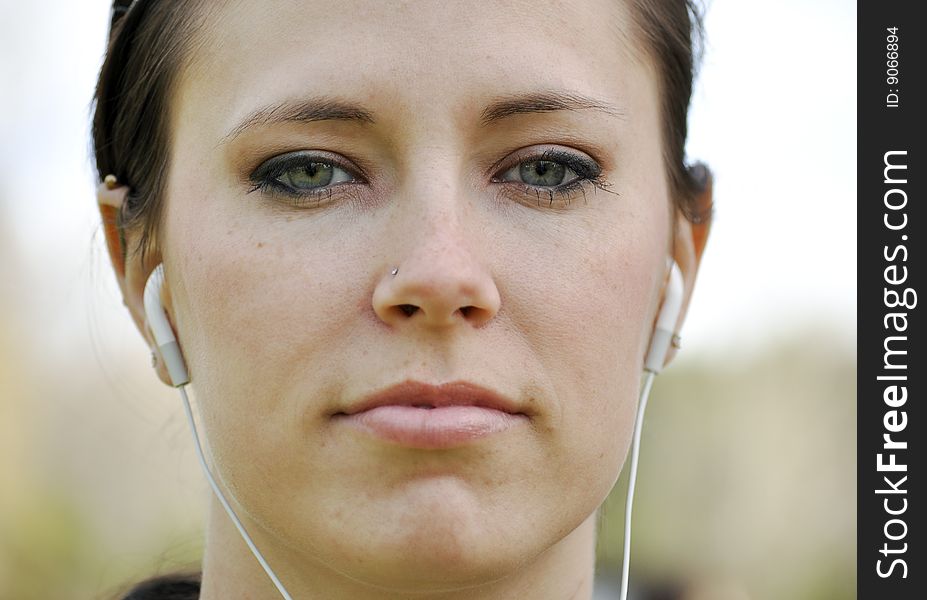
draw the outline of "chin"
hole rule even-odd
[[[540,550],[532,552],[530,547],[532,539],[510,519],[506,519],[508,527],[501,526],[486,518],[485,511],[464,511],[447,509],[434,512],[420,512],[421,507],[413,511],[419,514],[405,514],[398,518],[385,519],[380,525],[378,534],[366,536],[365,540],[355,540],[364,550],[364,554],[344,563],[359,566],[363,574],[351,575],[370,585],[398,592],[450,591],[475,587],[501,579],[515,571]]]
[[[475,588],[504,578],[525,562],[525,556],[519,556],[520,560],[505,552],[492,538],[483,540],[484,544],[463,546],[455,541],[442,540],[438,535],[432,535],[430,539],[400,545],[401,549],[366,557],[363,574],[357,578],[371,586],[402,594],[416,595],[426,592],[440,592]]]

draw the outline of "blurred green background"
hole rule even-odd
[[[677,586],[684,600],[831,600],[855,598],[856,431],[855,4],[840,0],[802,1],[714,0],[708,12],[706,58],[690,111],[690,156],[708,161],[716,172],[716,218],[676,363],[656,380],[647,415],[635,508],[632,586]],[[105,41],[108,1],[26,3],[0,0],[4,20],[0,24],[0,128],[0,600],[111,598],[123,583],[197,564],[202,548],[201,533],[208,496],[176,392],[161,385],[150,370],[148,352],[121,304],[99,231],[88,150],[89,102]],[[618,578],[626,480],[623,474],[604,509],[599,555],[602,580]]]

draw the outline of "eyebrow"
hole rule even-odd
[[[502,97],[494,100],[481,113],[480,124],[485,127],[502,119],[516,114],[537,113],[543,113],[564,110],[574,111],[583,110],[594,110],[605,113],[618,118],[625,118],[625,113],[617,107],[607,102],[577,93],[561,91],[541,91]]]
[[[249,115],[226,135],[223,141],[227,143],[252,127],[291,122],[300,122],[305,123],[317,121],[332,120],[352,121],[363,124],[374,124],[375,120],[371,112],[359,105],[336,98],[330,97],[313,97],[297,101],[286,101],[256,110]]]
[[[306,123],[315,121],[338,120],[367,125],[376,123],[373,112],[358,104],[333,97],[322,96],[296,101],[286,101],[259,109],[251,113],[225,136],[223,143],[229,142],[252,127],[292,122]],[[573,92],[559,91],[539,91],[505,96],[494,98],[482,111],[479,122],[480,126],[485,127],[513,115],[562,111],[595,110],[619,118],[625,118],[625,112],[608,102]]]

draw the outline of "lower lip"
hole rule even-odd
[[[505,431],[527,420],[526,415],[509,413],[485,407],[471,406],[452,406],[432,408],[421,408],[409,406],[390,405],[378,407],[354,414],[340,414],[339,418],[384,440],[406,447],[425,449],[440,449],[458,446]]]

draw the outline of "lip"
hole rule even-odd
[[[423,449],[440,449],[460,446],[510,429],[529,420],[514,400],[490,389],[467,381],[457,381],[436,385],[408,380],[364,397],[343,411],[335,414],[334,418],[382,440],[402,446]]]

